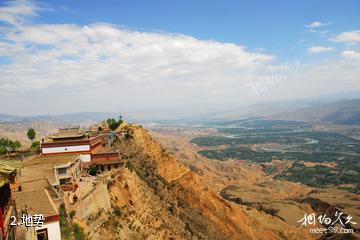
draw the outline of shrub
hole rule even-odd
[[[72,210],[72,212],[71,210],[69,214],[71,219],[73,219],[74,215],[75,217],[76,211]]]
[[[95,167],[90,167],[89,172],[90,175],[95,176],[97,175],[97,168]]]
[[[39,141],[36,141],[32,142],[31,146],[31,150],[38,152],[40,151],[40,142]]]
[[[74,239],[77,240],[85,240],[85,236],[84,232],[82,228],[77,225],[79,224],[75,224],[73,225]]]
[[[113,214],[117,216],[121,216],[121,211],[119,207],[115,207],[113,210]]]

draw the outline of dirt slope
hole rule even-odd
[[[116,176],[116,180],[108,186],[112,204],[112,211],[95,213],[93,218],[88,220],[90,239],[245,239],[314,239],[315,236],[308,235],[306,230],[294,227],[273,217],[254,210],[262,221],[258,221],[249,215],[242,206],[227,201],[223,199],[203,182],[202,177],[190,170],[173,156],[161,147],[143,127],[131,125],[130,127],[133,132],[131,139],[122,141],[119,145],[124,158],[128,160],[128,170],[120,176]]]

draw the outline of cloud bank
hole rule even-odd
[[[347,59],[351,59],[360,60],[360,52],[350,50],[346,50],[342,52],[342,56]]]
[[[357,62],[351,62],[350,72],[345,73],[344,68],[349,71],[349,66],[347,62],[332,69],[336,74],[329,76],[329,70],[325,71],[328,78],[320,77],[323,72],[318,70],[312,75],[311,68],[296,72],[296,75],[274,86],[256,98],[251,96],[249,85],[274,73],[283,74],[282,63],[277,62],[276,56],[257,51],[250,51],[245,46],[232,43],[223,43],[212,40],[201,40],[188,35],[140,31],[123,28],[107,23],[94,23],[85,25],[36,23],[32,20],[41,14],[42,8],[35,4],[24,1],[7,3],[0,8],[0,64],[1,84],[0,101],[7,103],[2,108],[2,112],[21,114],[43,114],[80,111],[119,111],[123,109],[155,111],[159,109],[166,109],[179,115],[198,112],[200,110],[211,110],[237,106],[246,102],[287,98],[299,98],[317,94],[321,85],[333,81],[331,85],[338,86],[339,82],[347,84],[342,90],[353,89],[355,84],[353,76],[359,73]],[[317,52],[330,51],[330,48],[318,47],[309,51]],[[337,75],[344,72],[342,76]]]

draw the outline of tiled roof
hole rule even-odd
[[[21,161],[17,160],[0,160],[0,187],[9,182],[9,175],[14,172],[21,168]]]

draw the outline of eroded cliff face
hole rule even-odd
[[[132,137],[120,142],[119,146],[124,158],[128,160],[127,169],[121,174],[117,174],[114,181],[108,186],[112,207],[112,211],[95,213],[86,222],[90,239],[314,239],[315,236],[310,236],[305,229],[301,229],[291,226],[277,218],[257,212],[261,221],[256,220],[245,211],[244,207],[227,201],[223,199],[209,188],[200,176],[190,170],[159,145],[146,130],[140,126],[130,126]]]

